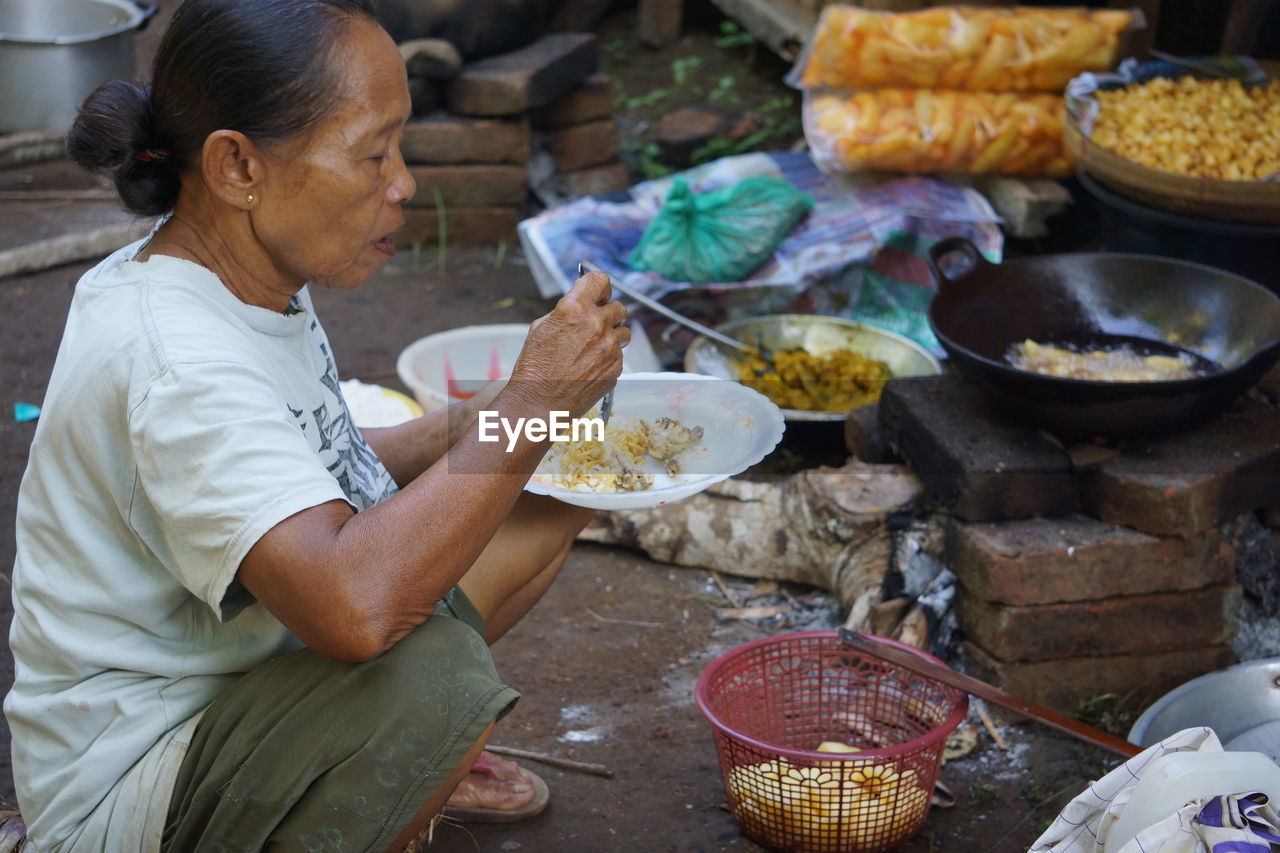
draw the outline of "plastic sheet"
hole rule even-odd
[[[792,76],[792,82],[803,89],[836,88],[903,87],[982,91],[1036,91],[1060,93],[1072,78],[1086,71],[1104,71],[1114,66],[1126,31],[1144,25],[1139,12],[1105,9],[1020,7],[1004,8],[949,6],[904,13],[886,13],[838,5],[825,8],[809,46]]]
[[[712,325],[741,317],[775,313],[820,313],[867,322],[910,337],[936,353],[942,352],[930,331],[925,312],[933,290],[925,255],[930,245],[945,237],[964,235],[991,261],[1000,262],[1003,239],[997,215],[978,190],[921,177],[836,176],[821,171],[808,153],[758,152],[720,159],[676,175],[639,183],[624,193],[588,197],[543,212],[520,223],[519,236],[532,273],[544,298],[567,292],[572,285],[580,259],[589,258],[610,275],[654,298],[681,294],[671,306]],[[684,178],[695,193],[710,191],[756,175],[773,175],[784,178],[815,201],[813,210],[780,243],[771,257],[744,280],[696,285],[633,269],[628,259],[646,227],[655,219],[677,178]]]
[[[1056,95],[891,89],[879,89],[852,93],[806,93],[803,119],[805,136],[821,168],[840,171],[889,170],[912,173],[999,174],[1038,177],[1064,177],[1072,171],[1072,159],[1063,142],[1064,100]]]

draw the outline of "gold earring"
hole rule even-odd
[[[255,198],[253,194],[249,193],[246,198],[247,204],[253,204]]]

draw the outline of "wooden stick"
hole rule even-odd
[[[603,765],[594,763],[584,762],[516,748],[487,744],[484,749],[494,753],[507,756],[534,760],[564,769],[574,770],[606,778],[612,778],[614,774],[612,770]]]
[[[154,224],[149,221],[126,221],[86,231],[71,233],[38,241],[6,250],[0,251],[0,278],[15,275],[35,272],[75,261],[102,257],[146,235]]]
[[[1142,748],[1116,736],[1037,704],[1005,692],[994,686],[941,665],[936,664],[900,647],[891,645],[871,636],[843,628],[840,632],[841,640],[848,646],[916,673],[956,688],[1019,713],[1085,742],[1101,747],[1128,758],[1138,754]]]
[[[116,191],[110,189],[94,188],[87,189],[41,190],[0,190],[0,201],[60,201],[83,200],[113,200],[119,197]]]
[[[0,136],[0,168],[8,168],[35,162],[58,159],[64,156],[65,132],[25,132]]]
[[[711,569],[710,574],[713,579],[732,607],[735,609],[742,607],[740,603],[730,590],[717,571]]]
[[[786,605],[770,605],[766,606],[729,608],[719,608],[716,612],[717,619],[723,620],[758,619],[769,618],[782,613],[788,612],[791,608]]]
[[[612,624],[626,625],[640,627],[651,627],[656,628],[665,627],[667,623],[659,623],[655,622],[617,619],[600,615],[590,608],[587,608],[588,614],[597,620],[605,623]]]
[[[997,729],[981,701],[975,703],[975,709],[979,717],[985,728],[996,744],[1004,751],[1008,751],[1009,747],[1007,743]]]

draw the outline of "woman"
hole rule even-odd
[[[313,313],[307,286],[353,289],[391,258],[402,205],[416,190],[397,148],[411,109],[403,64],[367,0],[185,0],[162,38],[149,90],[116,81],[89,97],[68,139],[68,150],[83,166],[112,172],[125,206],[141,214],[171,214],[148,239],[121,250],[87,273],[78,285],[20,492],[11,641],[18,675],[7,701],[19,801],[37,850],[401,849],[419,834],[475,765],[494,723],[517,698],[495,675],[488,650],[547,590],[590,513],[521,492],[547,446],[479,442],[475,420],[481,407],[511,418],[585,412],[615,382],[628,333],[604,275],[585,276],[532,330],[509,382],[445,413],[362,435],[351,426],[324,333]],[[492,783],[476,776],[462,804],[517,807],[529,798],[528,784],[502,787],[507,768]]]

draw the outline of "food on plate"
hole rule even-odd
[[[826,7],[815,32],[799,83],[806,89],[825,88],[907,87],[978,91],[1061,91],[1071,79],[1084,71],[1103,71],[1111,67],[1121,46],[1121,35],[1135,24],[1130,11],[1072,8],[990,8],[946,7],[894,14],[840,5]]]
[[[688,426],[673,418],[662,416],[652,419],[612,419],[605,429],[603,440],[589,438],[576,441],[554,443],[537,470],[537,477],[573,491],[603,493],[646,490],[654,485],[654,475],[645,470],[646,456],[660,462],[668,474],[675,476],[683,471],[683,454],[694,448],[703,437],[702,426]]]
[[[1028,339],[1010,348],[1007,359],[1012,366],[1023,370],[1056,377],[1100,381],[1168,381],[1192,378],[1199,373],[1196,362],[1188,353],[1176,356],[1158,355],[1143,355],[1128,345],[1088,350],[1081,350],[1041,343]]]
[[[646,453],[655,459],[663,462],[668,474],[676,475],[682,472],[682,463],[678,455],[689,449],[703,437],[703,430],[700,426],[689,428],[673,418],[662,416],[652,421],[641,420],[640,424],[646,439]]]
[[[821,355],[813,354],[802,348],[774,351],[772,364],[760,355],[751,355],[737,364],[741,383],[764,394],[777,405],[788,409],[844,413],[878,399],[884,384],[893,374],[884,362],[869,358],[847,348],[836,349]]]
[[[892,88],[846,94],[809,94],[806,99],[804,121],[806,136],[818,161],[846,171],[877,169],[916,173],[999,174],[1060,177],[1070,174],[1072,161],[1063,139],[1064,101],[1058,95],[944,91]]]
[[[737,816],[746,829],[771,836],[781,831],[792,836],[801,835],[820,841],[838,841],[848,844],[888,841],[910,830],[925,814],[930,798],[914,769],[897,770],[892,764],[843,759],[816,766],[798,766],[781,759],[736,767],[729,773],[729,788],[738,805]]]
[[[1116,89],[1097,90],[1098,113],[1089,137],[1093,143],[1135,162],[1160,170],[1194,177],[1251,182],[1280,172],[1280,79],[1273,79],[1265,86],[1246,88],[1237,80],[1199,79],[1188,76],[1178,80],[1162,77]]]

